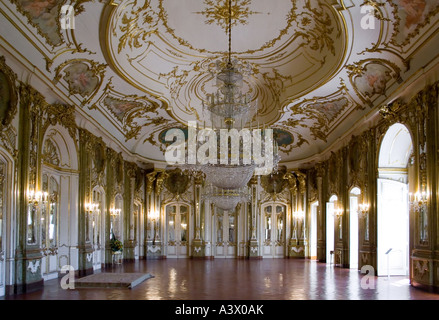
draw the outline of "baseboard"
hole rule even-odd
[[[160,260],[167,259],[167,257],[165,256],[147,256],[146,260]]]
[[[189,258],[193,260],[214,260],[214,256],[201,256],[203,257],[190,256]]]
[[[411,284],[412,286],[423,291],[424,291],[437,294],[438,292],[439,294],[439,287],[434,286],[420,283],[413,280],[412,279]]]
[[[44,281],[42,278],[42,280],[35,282],[27,284],[7,285],[5,288],[5,295],[7,296],[26,293],[29,293],[37,291],[42,290],[44,286]]]
[[[93,268],[87,268],[89,269],[82,270],[78,270],[77,273],[77,277],[79,278],[87,276],[93,274],[94,272]]]

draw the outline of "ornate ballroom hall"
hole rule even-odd
[[[386,299],[439,299],[439,1],[433,0],[87,0],[1,0],[0,13],[0,299],[149,299],[275,299],[279,300]],[[69,285],[91,275],[150,273],[131,289],[62,288],[69,273]]]

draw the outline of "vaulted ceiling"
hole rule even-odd
[[[211,72],[217,62],[224,63],[228,47],[227,23],[228,6],[226,0],[121,0],[107,1],[5,0],[0,3],[0,14],[4,16],[0,22],[0,52],[11,56],[27,70],[18,74],[40,90],[50,102],[76,104],[78,111],[78,124],[83,127],[95,127],[127,153],[146,163],[165,166],[163,134],[170,128],[184,128],[189,120],[203,121],[202,100],[216,88]],[[256,121],[273,127],[280,146],[282,162],[288,165],[298,165],[324,152],[357,123],[371,115],[434,64],[438,54],[438,22],[439,2],[435,0],[352,1],[348,0],[232,0],[232,58],[248,64],[251,71],[244,84],[251,95],[252,103],[258,106]],[[75,13],[67,21],[63,6],[72,4]]]

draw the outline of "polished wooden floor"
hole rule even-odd
[[[101,289],[81,288],[65,290],[60,287],[60,279],[46,281],[43,290],[37,292],[7,297],[2,299],[51,300],[167,300],[175,299],[194,300],[379,300],[424,300],[439,299],[439,294],[430,293],[422,291],[409,285],[407,277],[373,277],[375,289],[361,289],[362,274],[357,271],[339,268],[309,260],[270,259],[256,260],[215,259],[210,261],[186,259],[168,259],[161,260],[126,262],[106,270],[104,272],[148,272],[155,276],[132,289]]]

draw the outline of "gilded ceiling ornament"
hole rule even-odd
[[[388,121],[393,122],[397,120],[399,118],[401,111],[405,106],[405,105],[401,100],[397,100],[393,102],[381,107],[379,111],[380,115],[385,119]]]
[[[228,27],[229,9],[229,4],[227,0],[221,0],[217,1],[209,0],[203,0],[206,7],[203,11],[198,12],[194,12],[194,13],[203,15],[206,18],[205,23],[209,25],[212,24],[216,24],[222,28],[226,33]],[[231,7],[231,25],[236,26],[240,24],[244,25],[248,23],[247,20],[250,15],[261,14],[261,12],[251,11],[249,7],[251,0],[233,0]]]
[[[75,142],[77,138],[76,137],[77,129],[75,113],[75,107],[70,105],[64,105],[56,103],[57,104],[45,104],[43,110],[44,113],[43,118],[43,130],[45,131],[50,125],[54,125],[59,124],[66,128],[71,136]]]
[[[383,7],[387,4],[372,0],[364,0],[363,4],[360,5],[360,7],[367,6],[373,8],[373,16],[377,19],[381,21],[391,21],[391,19],[384,17],[384,15],[381,9]]]
[[[144,5],[135,9],[137,5],[137,0],[135,0],[132,6],[133,10],[128,14],[125,12],[121,20],[122,24],[119,29],[124,33],[119,40],[118,52],[120,53],[127,45],[132,49],[135,48],[140,48],[146,41],[146,39],[157,32],[157,28],[158,20],[155,13],[151,8],[151,1],[149,0],[144,1]],[[147,27],[144,27],[146,23]]]
[[[216,23],[221,24],[222,18],[223,2],[208,1],[189,4],[183,7],[180,3],[173,5],[161,0],[157,0],[158,5],[151,1],[121,1],[120,5],[112,11],[107,27],[109,38],[106,44],[113,61],[121,61],[113,67],[128,81],[157,97],[162,93],[168,105],[167,111],[174,120],[185,124],[190,117],[202,120],[201,100],[213,85],[208,64],[224,57],[224,48],[220,48],[217,41],[197,41],[206,37],[206,32],[202,31],[199,38],[195,35],[201,30],[214,30],[213,38],[223,31]],[[249,88],[252,102],[262,101],[259,115],[267,124],[276,122],[284,112],[280,109],[286,106],[299,93],[295,91],[301,86],[296,82],[299,78],[308,92],[318,83],[310,80],[324,70],[325,75],[332,75],[345,51],[345,34],[344,25],[340,16],[329,2],[325,0],[316,1],[294,0],[283,2],[281,11],[278,6],[268,9],[262,0],[235,0],[232,5],[232,15],[242,17],[243,21],[239,20],[239,28],[253,30],[259,20],[263,26],[265,19],[271,21],[275,14],[284,14],[284,19],[278,19],[279,26],[268,31],[265,38],[258,42],[259,37],[253,37],[256,43],[243,46],[232,53],[234,59],[247,61],[251,54],[253,75],[244,81],[244,86]],[[296,62],[303,65],[304,73],[292,67]],[[181,24],[183,14],[189,16],[187,24]],[[139,79],[151,79],[151,86],[147,86]],[[180,13],[180,17],[176,19],[175,10]],[[295,141],[304,141],[298,137]],[[207,25],[206,20],[212,19]],[[322,82],[320,75],[318,81]]]
[[[17,76],[6,64],[5,57],[0,55],[0,130],[2,131],[8,127],[9,127],[17,112],[17,93],[16,86]]]

